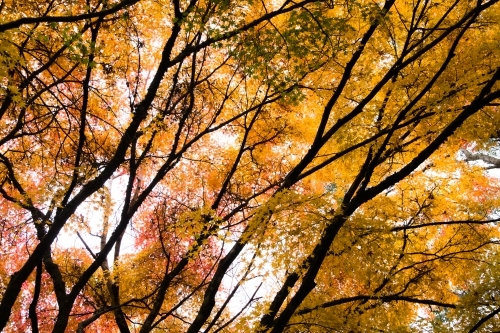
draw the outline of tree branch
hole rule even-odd
[[[385,302],[401,301],[419,304],[427,305],[431,305],[448,308],[457,308],[456,304],[440,302],[438,301],[426,299],[420,299],[412,297],[406,296],[391,295],[385,296],[363,295],[354,296],[343,298],[324,303],[313,308],[308,308],[301,310],[297,312],[298,315],[302,315],[310,313],[314,311],[331,307],[348,303],[359,301],[378,300],[387,303]]]

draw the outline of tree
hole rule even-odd
[[[497,108],[500,96],[499,1],[405,1],[270,1],[62,0],[26,1],[0,4],[0,195],[1,220],[0,327],[6,331],[172,332],[347,332],[456,330],[474,332],[498,330],[500,306],[497,269],[499,188],[496,180],[479,167],[458,156],[465,142],[486,150],[496,144],[490,140],[500,129]]]

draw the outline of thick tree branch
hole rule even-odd
[[[75,22],[95,18],[102,18],[108,15],[113,14],[123,9],[133,5],[141,0],[125,0],[112,7],[101,11],[78,15],[70,16],[54,16],[32,17],[25,17],[8,23],[0,24],[0,32],[2,32],[22,26],[22,25],[55,22]]]
[[[482,153],[473,153],[467,150],[468,149],[461,148],[460,151],[465,157],[465,161],[469,162],[474,161],[482,161],[491,165],[487,167],[487,169],[491,169],[500,168],[500,159],[490,155]]]

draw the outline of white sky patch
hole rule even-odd
[[[101,235],[106,222],[108,223],[107,241],[120,220],[128,177],[126,174],[121,175],[117,173],[106,183],[104,187],[110,193],[110,198],[106,199],[105,194],[101,192],[94,193],[86,202],[79,207],[73,216],[73,220],[68,221],[68,225],[63,229],[56,241],[55,244],[63,249],[74,248],[78,248],[87,250],[87,246],[90,248],[94,255],[100,252]],[[134,245],[135,239],[135,234],[133,230],[133,219],[129,223],[123,237],[120,249],[120,254],[131,254],[137,252]],[[108,262],[112,264],[114,249],[112,249],[108,255]]]

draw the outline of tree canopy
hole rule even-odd
[[[0,330],[7,332],[188,332],[488,332],[500,330],[500,283],[499,180],[486,170],[500,166],[496,153],[500,128],[500,0],[318,0],[32,0],[0,1]]]

